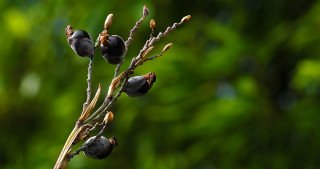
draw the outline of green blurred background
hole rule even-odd
[[[217,0],[187,1],[180,0],[112,1],[90,0],[92,1],[35,0],[21,1],[17,0],[7,1],[1,0],[0,5],[1,13],[0,48],[0,169],[43,169],[52,168],[60,151],[78,116],[85,98],[86,78],[88,59],[76,56],[67,44],[64,32],[66,25],[71,24],[74,28],[87,30],[95,39],[101,30],[105,17],[110,13],[114,13],[114,21],[110,32],[127,38],[130,30],[141,14],[144,3],[151,9],[148,19],[141,25],[128,52],[126,66],[132,57],[137,55],[144,42],[149,36],[149,20],[155,18],[157,25],[156,32],[163,31],[169,25],[188,14],[192,15],[192,20],[175,31],[159,43],[153,53],[159,52],[166,43],[173,42],[174,46],[165,56],[145,64],[136,70],[135,74],[144,74],[152,71],[157,73],[157,82],[145,97],[132,99],[123,94],[112,109],[116,113],[114,122],[106,133],[107,138],[114,134],[120,143],[109,158],[102,160],[90,159],[81,154],[70,162],[68,168],[73,169],[98,168],[151,169],[315,169],[320,167],[320,104],[320,1],[284,0]],[[98,53],[94,63],[93,89],[101,82],[104,96],[111,79],[115,66],[107,64]]]

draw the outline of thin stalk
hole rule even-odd
[[[133,40],[134,33],[135,33],[140,25],[147,16],[148,16],[149,12],[148,8],[145,5],[143,9],[143,14],[141,18],[136,22],[134,26],[130,31],[130,32],[129,36],[125,42],[125,49],[124,56],[123,60],[124,60],[129,46]],[[117,66],[115,70],[114,77],[114,78],[118,76],[120,69],[123,63],[123,61],[121,61]]]
[[[92,76],[93,58],[94,57],[88,57],[90,58],[88,66],[87,81],[87,90],[86,88],[87,96],[86,101],[83,106],[83,109],[86,109],[90,102],[91,96],[91,90],[92,86],[91,82]]]

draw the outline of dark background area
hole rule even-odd
[[[145,64],[134,72],[138,75],[156,71],[157,81],[147,95],[133,99],[123,94],[112,108],[115,113],[115,120],[105,134],[108,137],[115,135],[120,143],[109,158],[102,160],[95,160],[85,157],[82,153],[70,162],[68,168],[73,169],[96,168],[153,169],[315,169],[320,167],[320,132],[319,128],[320,118],[320,1],[290,0],[224,0],[183,1],[179,0],[145,1],[73,1],[51,0],[42,1],[30,0],[28,1],[0,1],[1,17],[0,40],[0,168],[9,169],[41,169],[52,168],[67,137],[80,113],[86,97],[86,77],[88,58],[81,58],[75,55],[67,43],[64,32],[65,27],[70,24],[77,29],[85,29],[95,39],[102,30],[105,17],[110,13],[115,14],[110,33],[119,35],[126,39],[131,28],[140,17],[144,3],[150,10],[150,15],[140,27],[128,52],[124,67],[128,65],[132,57],[136,56],[150,33],[149,20],[153,18],[157,24],[156,32],[164,31],[171,24],[180,20],[184,15],[192,14],[192,20],[176,30],[156,45],[153,54],[158,53],[166,43],[173,42],[173,47],[164,56]],[[101,83],[104,96],[113,75],[115,66],[106,63],[98,53],[95,58],[93,73],[93,83],[94,91]]]

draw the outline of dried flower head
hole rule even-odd
[[[74,34],[73,27],[71,25],[67,25],[66,30],[65,28],[65,33],[67,38],[71,36],[72,36],[73,32]]]
[[[103,30],[100,34],[99,38],[100,44],[104,46],[108,46],[109,42],[108,37],[109,39],[109,35],[107,30]]]

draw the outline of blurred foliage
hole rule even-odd
[[[110,32],[126,38],[135,22],[141,15],[142,7],[145,3],[151,11],[149,19],[154,18],[157,23],[156,32],[163,31],[169,25],[188,14],[193,16],[191,21],[162,40],[153,52],[159,51],[168,42],[173,42],[174,46],[167,54],[137,69],[136,75],[152,71],[157,73],[158,79],[151,91],[144,97],[133,99],[123,95],[112,109],[116,114],[114,122],[105,135],[109,137],[115,135],[120,143],[111,156],[104,160],[87,159],[82,153],[69,163],[69,169],[99,168],[176,169],[290,169],[314,169],[320,167],[320,131],[317,126],[320,120],[320,2],[309,0],[282,1],[272,0],[214,0],[192,1],[172,0],[131,2],[127,1],[67,1],[57,0],[35,1],[14,1],[0,1],[2,25],[0,29],[1,46],[0,65],[0,168],[7,169],[29,168],[36,169],[52,168],[61,149],[80,112],[85,99],[86,75],[88,59],[77,57],[69,47],[63,31],[68,23],[76,28],[87,30],[95,39],[101,30],[105,18],[108,13],[114,13],[114,21]],[[105,94],[115,67],[106,63],[99,54],[95,57],[93,82],[95,90],[100,82]],[[128,52],[126,65],[137,54],[149,35],[148,20],[141,25]]]

